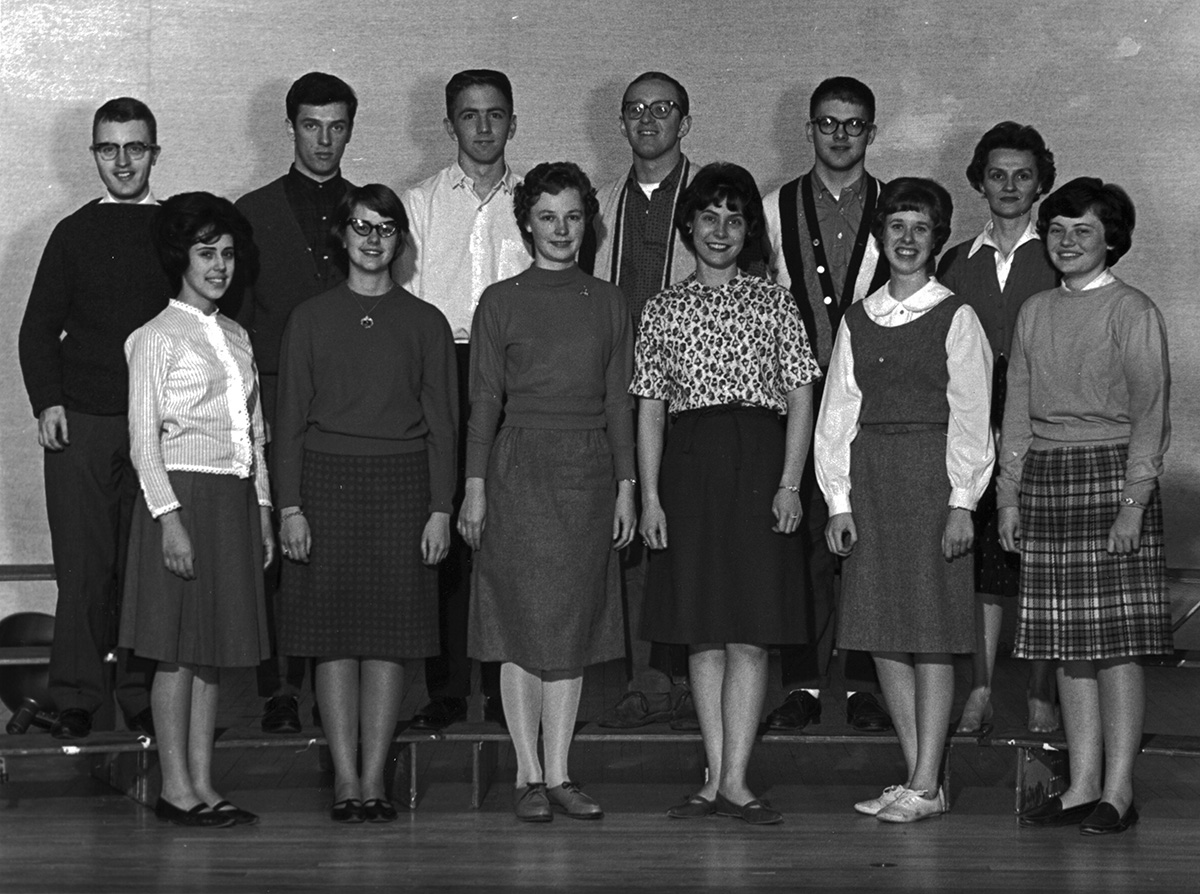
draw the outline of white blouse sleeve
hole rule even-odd
[[[170,483],[160,441],[163,421],[162,397],[170,368],[171,345],[161,334],[143,327],[130,335],[124,344],[129,370],[129,394],[128,415],[132,463],[137,473],[143,495],[152,517],[156,518],[181,507]]]
[[[947,434],[946,463],[951,490],[949,506],[973,510],[989,483],[995,459],[995,452],[989,417],[993,357],[984,330],[972,308],[964,304],[956,312],[946,336],[947,369],[949,376],[947,395],[950,409]]]
[[[814,456],[817,481],[825,497],[830,515],[850,512],[850,457],[851,445],[859,430],[859,418],[862,400],[862,393],[855,379],[850,332],[843,319],[834,345],[815,431]]]

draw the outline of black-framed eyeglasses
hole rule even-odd
[[[116,159],[123,149],[130,160],[139,161],[149,152],[159,151],[160,146],[139,141],[122,144],[108,142],[92,144],[89,148],[95,155],[106,161],[111,161]]]
[[[831,135],[835,133],[839,127],[843,128],[848,137],[857,137],[874,124],[860,118],[840,119],[830,116],[822,116],[822,117],[810,119],[810,124],[814,125],[822,134]]]
[[[359,236],[367,237],[374,230],[382,240],[391,237],[398,233],[398,228],[394,221],[387,221],[375,224],[359,218],[349,218],[347,224]]]
[[[682,109],[678,103],[668,100],[659,100],[648,103],[637,101],[625,102],[622,107],[622,115],[629,120],[639,120],[648,108],[655,119],[666,119],[674,109]]]

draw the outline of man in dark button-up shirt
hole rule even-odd
[[[352,133],[357,104],[355,92],[340,78],[320,72],[309,72],[293,83],[286,97],[287,124],[294,141],[294,162],[287,174],[241,197],[235,204],[252,224],[259,255],[257,275],[244,291],[238,308],[228,299],[222,309],[235,317],[250,333],[259,374],[264,417],[270,432],[274,419],[280,346],[284,329],[294,307],[344,281],[347,273],[339,264],[328,239],[333,212],[351,185],[341,176],[340,163]],[[259,695],[267,699],[262,724],[264,731],[279,733],[297,732],[302,728],[297,705],[306,667],[305,660],[276,655],[264,662],[258,672]],[[278,566],[268,569],[268,594],[277,592]]]

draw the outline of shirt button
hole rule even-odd
[[[821,274],[825,273],[825,268],[826,267],[818,265],[816,269],[817,273]]]
[[[830,305],[834,302],[833,301],[832,297],[828,296],[825,296],[823,300],[825,305]]]
[[[838,240],[843,238],[843,233],[839,232],[837,235]]]

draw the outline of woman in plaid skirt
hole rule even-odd
[[[1113,276],[1108,268],[1130,249],[1135,207],[1122,189],[1094,178],[1077,178],[1053,193],[1039,208],[1038,227],[1052,262],[1062,275],[1061,287],[1030,297],[1019,314],[1009,369],[998,486],[999,528],[1003,548],[1021,553],[1020,599],[1014,655],[1021,658],[1057,660],[1060,699],[1070,758],[1071,785],[1065,792],[1022,816],[1022,825],[1080,825],[1083,834],[1121,833],[1139,819],[1133,803],[1133,766],[1142,735],[1145,701],[1141,656],[1169,652],[1172,647],[1164,562],[1162,513],[1157,484],[1169,438],[1169,373],[1163,317],[1150,299]]]

